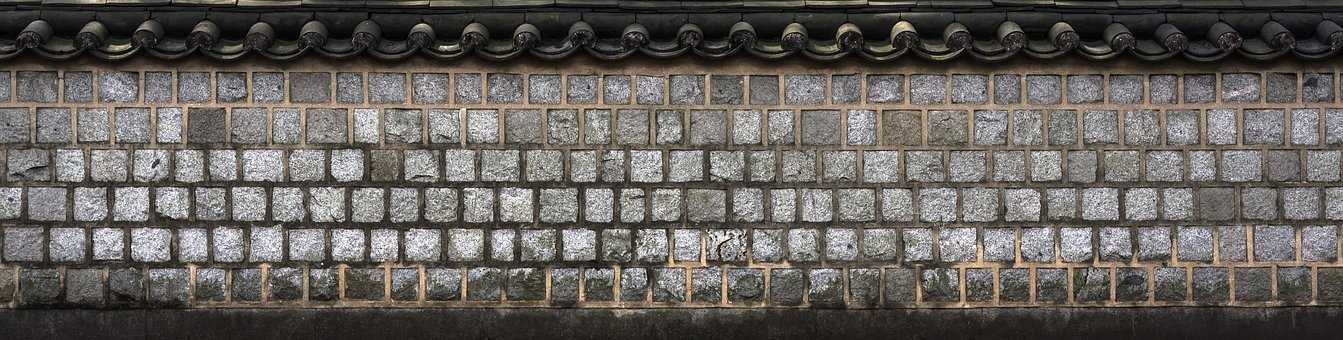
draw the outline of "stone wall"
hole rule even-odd
[[[1041,306],[1333,305],[1343,301],[1337,220],[1343,220],[1343,186],[1339,186],[1343,121],[1333,67],[1292,62],[1210,64],[1017,60],[1007,64],[902,62],[891,65],[700,59],[483,63],[336,61],[312,58],[292,63],[139,60],[123,64],[87,61],[64,63],[27,59],[0,67],[0,239],[0,302],[20,308],[407,306],[411,307],[547,307],[942,308]]]

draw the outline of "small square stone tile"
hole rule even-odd
[[[336,101],[340,103],[353,104],[362,104],[365,98],[364,89],[364,77],[362,73],[352,72],[338,72],[336,75]]]
[[[666,103],[665,94],[667,83],[667,77],[650,75],[634,75],[635,103],[639,105],[660,105]]]
[[[458,104],[478,104],[482,103],[483,97],[483,79],[479,73],[458,73],[453,75],[454,83],[454,102]]]
[[[1104,75],[1070,75],[1067,77],[1068,97],[1068,102],[1071,104],[1096,103],[1104,100]]]
[[[289,76],[289,91],[290,101],[294,103],[325,103],[330,101],[332,88],[331,74],[326,72],[292,72],[288,74]]]
[[[741,99],[745,97],[745,78],[740,75],[725,75],[715,74],[709,76],[709,103],[713,103],[713,105],[740,105]]]
[[[451,88],[449,87],[450,79],[449,75],[445,73],[412,73],[411,80],[413,90],[412,95],[412,102],[419,104],[440,104],[449,102]]]
[[[1257,102],[1261,99],[1260,75],[1256,73],[1228,73],[1222,75],[1221,86],[1221,99],[1226,102]],[[1188,76],[1185,81],[1188,82]],[[1292,88],[1295,89],[1294,83]]]
[[[867,75],[867,102],[872,103],[903,103],[905,100],[905,76],[896,74]]]
[[[567,87],[566,97],[569,104],[595,104],[597,101],[599,76],[594,75],[566,75]]]
[[[84,103],[93,101],[94,93],[93,76],[91,72],[81,71],[67,71],[62,73],[63,95],[64,101],[68,103]]]
[[[368,76],[368,99],[370,103],[377,104],[386,104],[403,103],[406,99],[406,75],[402,73],[370,73]]]
[[[630,104],[631,100],[631,77],[623,75],[607,75],[602,77],[602,84],[603,88],[602,93],[603,98],[602,100],[604,104],[612,105],[623,104]]]
[[[784,76],[784,83],[785,103],[791,105],[806,105],[819,104],[824,102],[827,83],[827,77],[819,74],[792,74]]]

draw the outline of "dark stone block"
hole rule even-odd
[[[882,111],[882,134],[885,144],[890,145],[897,145],[914,146],[922,144],[922,126],[921,115],[919,111],[894,110]]]
[[[226,125],[226,113],[224,108],[202,108],[194,107],[188,109],[188,141],[194,143],[223,143],[227,141],[227,136],[229,132]]]
[[[60,271],[55,269],[22,269],[19,278],[21,290],[21,304],[27,306],[41,306],[54,304],[59,302],[58,298],[62,292],[61,277]]]
[[[928,112],[928,144],[934,146],[950,146],[965,145],[968,141],[968,128],[969,113],[965,111],[951,110],[933,110]]]
[[[994,291],[993,269],[989,268],[968,268],[965,273],[966,279],[966,300],[973,302],[986,302],[992,300]]]
[[[709,145],[722,144],[726,142],[726,137],[727,123],[726,112],[722,110],[693,110],[690,112],[689,141],[691,145]]]
[[[722,270],[718,267],[710,267],[708,268],[695,268],[691,270],[691,296],[693,301],[698,302],[712,304],[718,304],[722,299],[721,289],[722,283]]]
[[[399,301],[414,301],[418,299],[419,295],[419,272],[417,268],[393,268],[391,271],[391,299]]]
[[[953,268],[932,268],[922,270],[921,275],[921,285],[923,301],[936,302],[954,302],[961,300],[960,287],[960,280],[958,270]]]
[[[1292,103],[1296,102],[1297,96],[1297,75],[1294,73],[1269,73],[1267,79],[1265,100],[1269,103]]]
[[[307,139],[309,143],[326,143],[339,144],[348,142],[347,130],[348,122],[347,109],[341,109],[311,108],[306,110],[307,120]]]
[[[177,307],[186,306],[190,300],[190,291],[189,289],[191,285],[188,270],[184,268],[154,268],[149,270],[149,301],[159,307]]]
[[[505,137],[507,143],[522,144],[536,144],[542,142],[541,135],[542,128],[541,115],[541,111],[537,110],[522,110],[512,109],[510,110],[505,110]]]
[[[1199,212],[1201,217],[1206,220],[1214,220],[1219,221],[1233,219],[1236,215],[1235,188],[1199,188]]]
[[[806,291],[806,279],[804,271],[800,269],[773,269],[770,273],[770,304],[784,306],[795,306],[801,304],[803,299],[803,295]],[[1343,286],[1339,288],[1343,291]]]
[[[999,282],[1000,290],[999,294],[1001,301],[1008,302],[1028,302],[1030,298],[1030,269],[1026,268],[1004,268],[999,270]]]
[[[145,296],[144,279],[143,272],[136,268],[119,268],[110,270],[108,277],[108,301],[112,303],[129,304],[139,303],[145,300]]]
[[[733,268],[727,270],[728,298],[729,303],[750,303],[759,302],[765,296],[763,271],[762,269],[748,268]]]
[[[614,289],[615,275],[613,270],[609,268],[590,268],[583,271],[584,287],[584,293],[586,301],[610,301],[614,299]]]
[[[76,269],[72,268],[66,270],[65,285],[65,296],[64,300],[69,303],[82,306],[99,306],[104,303],[105,295],[105,287],[103,281],[103,271],[100,269]],[[5,279],[12,281],[9,277]]]
[[[331,74],[324,72],[294,72],[289,74],[290,84],[289,93],[291,102],[296,103],[325,103],[330,101],[331,91],[332,87]]]
[[[801,112],[801,123],[802,145],[834,145],[839,144],[840,134],[840,112],[835,110],[805,110]]]
[[[261,301],[262,277],[260,269],[252,268],[246,268],[244,269],[234,269],[231,284],[231,293],[233,301]]]
[[[1040,303],[1062,303],[1067,301],[1068,295],[1068,287],[1067,270],[1060,268],[1036,268],[1036,300]]]
[[[1093,268],[1080,268],[1074,270],[1073,284],[1074,298],[1076,302],[1097,302],[1108,301],[1110,296],[1110,273],[1108,269],[1091,267]]]
[[[767,75],[753,75],[749,77],[749,103],[752,105],[775,105],[779,104],[779,85],[777,76]]]
[[[1122,302],[1143,302],[1147,301],[1148,295],[1148,283],[1147,278],[1148,274],[1146,268],[1134,267],[1121,267],[1116,269],[1116,300]]]
[[[20,102],[55,103],[58,99],[57,72],[51,71],[19,71],[17,74],[17,100]]]
[[[1198,267],[1193,269],[1192,277],[1192,281],[1194,300],[1201,303],[1218,303],[1227,301],[1229,298],[1229,292],[1230,288],[1228,280],[1229,272],[1227,268]]]
[[[831,101],[835,104],[845,104],[858,103],[862,98],[861,88],[862,82],[862,76],[855,74],[850,75],[831,75]]]
[[[267,140],[267,112],[265,108],[233,108],[231,114],[231,122],[233,125],[231,142],[239,144],[264,144]]]
[[[346,298],[354,300],[368,300],[379,301],[384,299],[385,279],[385,269],[381,268],[351,268],[346,270],[345,280],[345,294]]]
[[[288,301],[297,300],[303,297],[303,285],[304,272],[302,268],[286,267],[273,267],[268,270],[269,279],[267,280],[269,293],[269,300]]]
[[[886,282],[883,292],[886,303],[892,305],[908,305],[915,303],[916,292],[918,285],[918,281],[917,270],[910,268],[891,268],[884,270],[883,275]]]
[[[223,302],[227,297],[226,282],[227,270],[219,268],[199,268],[196,270],[195,287],[195,300],[207,302]]]
[[[1237,301],[1254,302],[1259,302],[1268,301],[1271,297],[1271,269],[1266,267],[1258,268],[1235,268],[1235,295]]]
[[[339,269],[333,268],[309,268],[308,280],[309,284],[308,291],[309,299],[317,301],[333,301],[339,299]]]
[[[496,301],[500,300],[505,283],[505,274],[503,270],[498,268],[471,268],[467,274],[467,300],[476,301]]]

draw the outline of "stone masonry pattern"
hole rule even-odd
[[[1339,258],[1339,224],[1343,219],[1343,112],[1335,72],[1247,67],[1188,72],[1173,67],[944,67],[888,72],[855,68],[698,67],[698,72],[672,72],[654,67],[556,68],[379,66],[265,70],[227,64],[199,68],[104,64],[43,68],[19,63],[0,70],[0,301],[11,307],[135,308],[153,307],[210,308],[235,306],[922,308],[1038,306],[1343,305],[1343,264]]]

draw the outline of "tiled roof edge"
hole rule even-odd
[[[1072,55],[1101,61],[1127,55],[1148,61],[1180,57],[1200,61],[1213,61],[1237,54],[1251,59],[1266,60],[1290,54],[1303,59],[1325,59],[1343,49],[1343,12],[1286,9],[1251,12],[1191,11],[1074,12],[1043,10],[1000,10],[848,12],[838,10],[770,12],[713,11],[650,13],[614,8],[602,11],[570,11],[529,7],[507,11],[375,11],[362,8],[242,10],[206,6],[137,8],[121,6],[15,7],[0,11],[0,60],[31,52],[52,59],[65,59],[87,54],[110,61],[144,54],[171,60],[198,53],[221,60],[235,60],[254,53],[274,60],[289,60],[312,54],[333,57],[370,56],[383,59],[399,59],[417,55],[446,59],[474,56],[492,60],[506,60],[525,55],[557,60],[581,52],[603,59],[618,59],[637,54],[662,58],[693,54],[710,59],[745,54],[767,59],[802,57],[817,60],[856,58],[878,61],[896,60],[907,54],[938,61],[969,57],[981,61],[1000,61],[1020,55],[1043,59]]]

